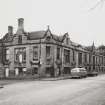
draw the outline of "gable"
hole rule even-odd
[[[69,37],[68,33],[65,33],[63,37],[63,44],[67,45],[71,45],[72,42],[71,41]]]
[[[13,35],[9,35],[8,33],[4,35],[6,36],[3,37],[3,42],[5,42],[5,43],[13,41]]]

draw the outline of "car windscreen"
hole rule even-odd
[[[71,72],[79,72],[79,69],[72,69]]]

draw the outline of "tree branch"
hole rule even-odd
[[[104,3],[105,1],[105,0],[99,0],[93,7],[88,10],[90,11],[94,10],[97,6]]]

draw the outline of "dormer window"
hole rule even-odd
[[[69,42],[69,38],[66,38],[66,43],[68,46]]]
[[[47,36],[46,39],[48,41],[50,41],[51,37],[49,36]]]
[[[22,36],[20,34],[18,38],[18,43],[21,44],[22,42]]]

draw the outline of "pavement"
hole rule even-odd
[[[56,81],[48,81],[50,80],[44,81],[28,81],[18,82],[14,84],[10,84],[4,85],[4,88],[0,89],[0,105],[105,105],[105,75],[100,75],[95,77],[91,77],[80,79],[67,79]]]
[[[35,78],[34,80],[34,78],[20,79],[0,79],[0,86],[11,84],[17,83],[20,82],[35,81],[54,81],[68,79],[69,79],[73,78],[69,75],[64,76],[53,77],[39,78]]]
[[[73,77],[71,75],[67,75],[65,76],[54,77],[50,78],[52,77],[48,78],[42,78],[39,80],[44,81],[55,81],[60,80],[71,79]]]

